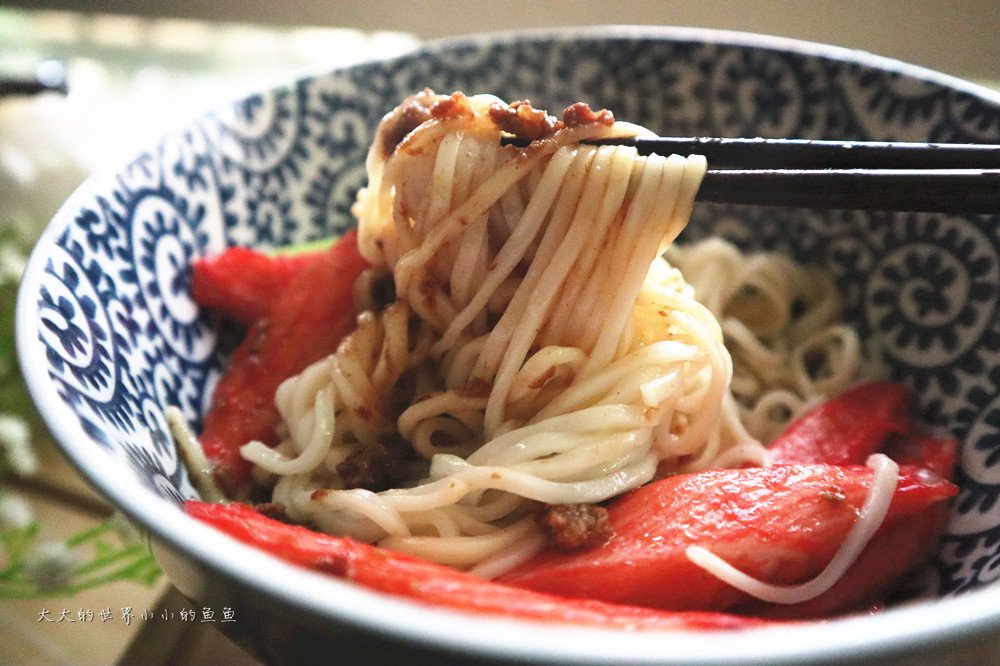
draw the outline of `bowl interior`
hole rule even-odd
[[[38,407],[66,453],[99,489],[164,539],[206,559],[205,548],[187,542],[191,522],[153,496],[175,503],[197,496],[167,434],[161,409],[176,404],[197,425],[232,342],[188,297],[191,260],[234,243],[265,248],[331,235],[354,224],[349,212],[356,190],[365,183],[364,158],[378,120],[404,97],[418,90],[489,92],[508,100],[524,98],[555,111],[579,99],[666,135],[743,136],[973,142],[1000,142],[1000,96],[950,78],[865,54],[783,40],[694,30],[609,29],[450,41],[414,54],[311,77],[241,100],[174,132],[116,172],[90,179],[59,212],[34,253],[19,295],[18,335],[22,366]],[[940,555],[919,582],[924,593],[945,597],[987,586],[1000,574],[1000,322],[1000,241],[997,217],[795,210],[699,205],[682,242],[720,234],[744,247],[775,249],[832,271],[846,296],[850,318],[893,377],[914,387],[924,421],[955,434],[962,443],[959,495]]]

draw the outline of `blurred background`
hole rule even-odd
[[[32,2],[0,2],[0,146],[0,636],[0,663],[251,663],[208,624],[178,621],[186,604],[158,574],[143,545],[111,516],[111,508],[63,461],[36,420],[20,380],[13,344],[12,318],[17,283],[31,247],[59,204],[91,171],[120,162],[159,133],[225,101],[301,71],[316,71],[406,52],[431,39],[475,32],[602,24],[676,25],[755,32],[828,43],[900,59],[1000,89],[1000,3],[995,0],[742,0],[654,0],[608,3],[587,1],[505,0],[498,2],[367,0],[286,2],[282,0],[162,0],[157,2],[52,0]],[[32,88],[59,90],[28,95]]]
[[[735,3],[730,0],[650,0],[607,3],[582,0],[506,0],[502,2],[454,2],[450,0],[426,0],[414,3],[391,0],[358,0],[286,2],[281,0],[171,0],[145,3],[126,0],[107,0],[100,2],[76,2],[66,0],[12,3],[21,7],[69,9],[223,21],[243,21],[286,26],[300,25],[346,27],[368,31],[385,30],[408,32],[423,40],[471,32],[589,24],[657,24],[695,26],[765,33],[829,43],[876,52],[973,79],[989,79],[1000,76],[1000,4],[994,0],[804,0],[744,0]]]

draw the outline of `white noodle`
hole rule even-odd
[[[586,138],[637,133],[635,126],[591,124],[562,129],[526,151],[499,144],[500,131],[488,111],[495,97],[467,98],[467,112],[424,121],[394,151],[380,130],[366,162],[370,181],[356,202],[361,252],[373,267],[357,282],[358,326],[332,355],[285,382],[276,394],[284,439],[273,449],[254,441],[241,448],[242,456],[275,479],[272,500],[283,504],[292,519],[488,576],[499,575],[541,548],[541,532],[530,516],[536,503],[600,502],[650,481],[657,474],[768,462],[762,435],[777,432],[776,407],[803,404],[849,381],[859,363],[850,328],[830,329],[840,303],[830,281],[812,279],[788,259],[770,256],[747,260],[726,244],[710,243],[675,253],[695,289],[659,254],[686,226],[707,163],[701,156],[640,156],[630,147],[581,145]],[[340,469],[361,454],[400,439],[413,453],[397,486],[380,492],[346,488]],[[380,311],[366,292],[384,275],[393,279],[397,300]],[[412,100],[428,107],[446,98],[425,92]],[[767,395],[777,389],[796,392],[782,403]],[[808,306],[804,317],[792,312],[797,300]],[[734,347],[735,365],[723,343],[724,334]],[[383,121],[397,122],[399,109]]]
[[[803,267],[776,253],[745,254],[723,239],[712,238],[687,247],[671,246],[665,254],[694,288],[697,297],[720,323],[733,363],[733,376],[730,388],[738,413],[750,437],[767,445],[809,407],[840,394],[859,380],[876,377],[878,372],[864,372],[875,365],[864,359],[856,330],[840,322],[841,298],[832,279],[819,270]],[[749,457],[743,462],[750,463],[761,456],[748,448]],[[727,463],[736,462],[731,452],[726,459]]]
[[[874,472],[872,482],[858,516],[840,547],[828,565],[814,578],[804,583],[790,586],[769,584],[740,571],[712,552],[700,546],[691,546],[686,549],[688,559],[722,581],[762,601],[784,604],[795,604],[814,598],[830,589],[846,572],[861,553],[885,519],[898,483],[898,465],[884,454],[872,454],[866,463]]]
[[[191,478],[192,483],[204,501],[213,502],[220,502],[225,499],[225,495],[216,483],[212,474],[212,467],[205,455],[201,446],[190,429],[181,411],[176,406],[167,406],[164,411],[164,416],[177,447],[180,456]]]
[[[719,327],[678,273],[656,256],[685,226],[706,165],[701,157],[641,157],[631,148],[581,146],[580,139],[636,130],[597,123],[564,129],[527,151],[502,146],[488,107],[496,98],[469,98],[469,113],[430,120],[411,132],[400,149],[389,151],[377,140],[368,158],[369,184],[358,198],[359,246],[374,268],[362,281],[374,285],[376,271],[393,275],[398,301],[386,309],[361,313],[358,326],[333,355],[286,382],[276,396],[287,439],[273,449],[252,442],[241,449],[242,456],[278,478],[273,495],[294,519],[488,575],[496,575],[537,549],[539,529],[529,517],[533,503],[599,502],[652,480],[659,465],[713,450],[758,446],[741,432],[714,433],[734,421],[721,418],[732,368]],[[355,453],[400,436],[425,463],[412,462],[410,477],[397,488],[376,492],[345,489],[338,471]],[[426,94],[415,99],[428,106],[444,98]]]

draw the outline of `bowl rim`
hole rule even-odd
[[[21,370],[33,402],[61,451],[94,488],[155,538],[209,570],[308,615],[371,633],[435,648],[483,657],[537,661],[598,660],[609,663],[732,664],[734,658],[746,664],[778,664],[812,660],[841,660],[885,656],[956,642],[1000,628],[1000,586],[988,586],[951,598],[893,608],[875,615],[840,618],[797,626],[777,626],[741,632],[629,632],[468,615],[396,598],[287,564],[192,519],[129,475],[121,475],[122,463],[90,441],[74,412],[60,399],[43,363],[33,362],[44,357],[37,324],[37,295],[49,248],[83,203],[112,182],[119,169],[106,169],[86,179],[58,210],[33,249],[18,291],[15,319],[15,336]],[[464,45],[479,46],[537,41],[570,42],[582,39],[650,39],[660,41],[691,41],[765,49],[849,62],[932,82],[1000,105],[1000,92],[939,72],[864,51],[789,38],[742,32],[686,27],[652,26],[586,26],[483,33],[435,40],[407,53],[300,75],[296,83],[377,62],[389,64],[441,52]],[[265,93],[279,86],[260,89]]]

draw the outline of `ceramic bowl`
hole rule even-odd
[[[487,92],[557,110],[579,99],[667,135],[746,136],[1000,143],[1000,95],[960,80],[869,54],[776,38],[686,29],[600,28],[470,38],[439,43],[408,55],[295,80],[231,104],[168,135],[119,169],[90,178],[58,212],[33,254],[20,290],[17,329],[21,363],[34,401],[64,452],[95,487],[148,531],[154,551],[176,586],[199,606],[232,608],[235,622],[219,625],[268,661],[406,655],[459,654],[475,658],[604,662],[752,663],[890,656],[1000,629],[1000,492],[1000,217],[801,210],[699,205],[682,241],[722,234],[744,247],[776,249],[832,271],[846,295],[849,315],[895,378],[914,387],[923,420],[954,434],[961,441],[960,490],[939,554],[917,583],[929,598],[875,615],[737,634],[635,634],[472,617],[419,606],[289,566],[186,518],[178,505],[196,495],[167,433],[161,409],[176,404],[197,424],[223,366],[225,343],[188,294],[190,262],[232,244],[267,248],[329,235],[353,225],[348,209],[365,178],[364,158],[378,120],[402,98],[427,86],[439,91]]]

